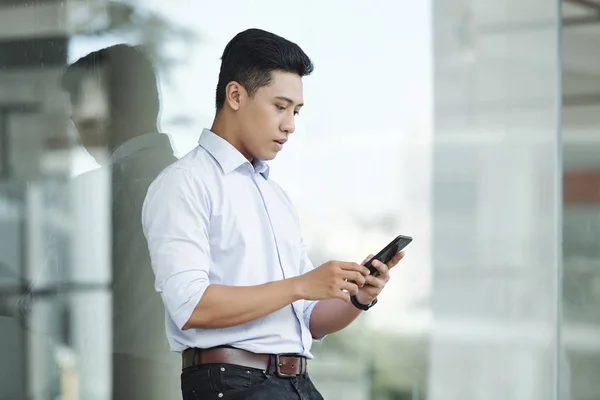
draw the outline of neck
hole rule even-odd
[[[211,127],[211,131],[222,138],[228,142],[238,150],[248,161],[252,163],[253,158],[244,148],[241,142],[238,138],[238,131],[234,123],[231,118],[227,118],[224,114],[228,111],[222,110],[217,113]]]
[[[149,124],[143,125],[139,125],[137,126],[132,124],[127,126],[115,126],[111,135],[109,143],[108,143],[110,151],[113,151],[121,145],[131,139],[138,136],[149,133],[158,132],[157,126]]]

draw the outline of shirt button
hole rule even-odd
[[[223,396],[223,393],[219,393],[218,396],[220,398],[224,397]]]
[[[223,372],[226,370],[224,369],[226,368],[222,367],[219,369]]]

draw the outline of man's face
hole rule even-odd
[[[79,92],[75,99],[72,99],[71,119],[75,126],[82,144],[90,154],[99,162],[106,157],[107,149],[108,132],[110,123],[110,114],[107,94],[105,89],[98,80],[90,77],[82,80],[79,88]]]
[[[297,74],[278,71],[273,71],[270,85],[259,88],[251,98],[246,96],[241,99],[238,114],[240,131],[239,136],[241,152],[249,159],[255,158],[261,160],[272,160],[283,147],[288,138],[289,134],[293,133],[295,128],[295,116],[303,105],[303,86],[301,77]]]

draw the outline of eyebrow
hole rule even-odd
[[[284,96],[278,96],[275,98],[286,102],[290,104],[294,104],[294,101],[289,98],[288,98]],[[304,103],[300,103],[302,104],[298,104],[297,107],[301,107],[304,106]]]

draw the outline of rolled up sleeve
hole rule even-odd
[[[210,199],[201,180],[187,170],[175,167],[171,167],[161,173],[149,188],[142,210],[142,222],[144,234],[147,240],[152,266],[155,276],[155,288],[160,294],[168,314],[180,329],[187,323],[209,284],[209,275],[211,262],[209,240],[209,222],[211,211]]]

